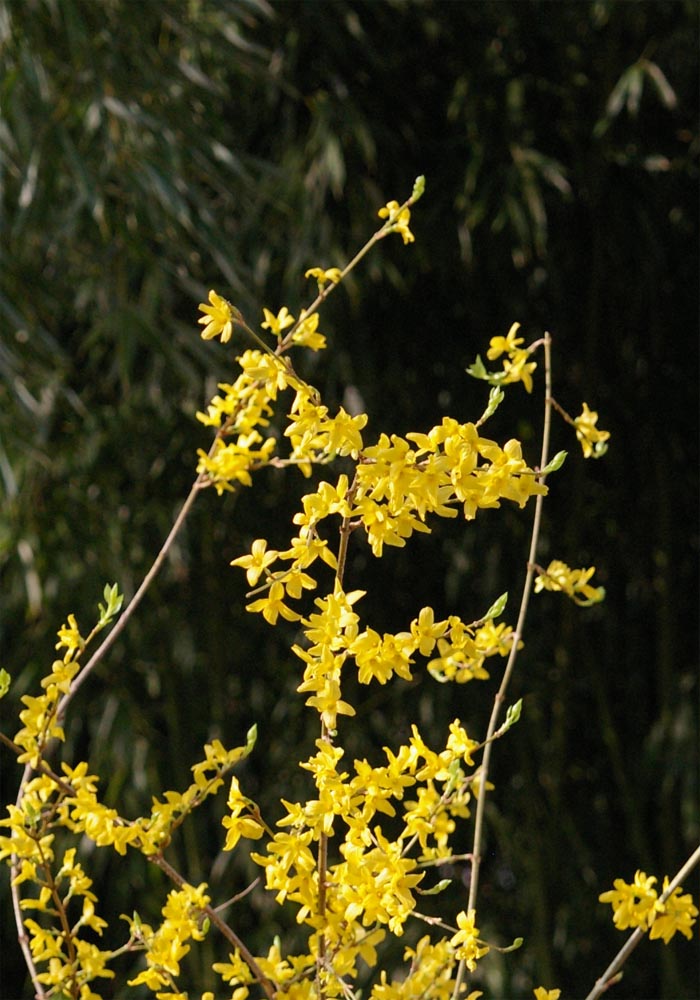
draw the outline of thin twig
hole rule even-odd
[[[603,974],[599,978],[585,1000],[597,1000],[617,979],[617,975],[631,954],[646,935],[647,928],[638,927],[632,933]],[[690,873],[700,862],[700,844],[687,860],[661,895],[657,905],[665,903],[677,887],[681,885]]]
[[[482,762],[479,772],[479,792],[475,819],[470,886],[467,911],[475,909],[479,883],[485,807],[490,761],[493,739],[517,658],[518,646],[523,634],[533,582],[543,507],[543,494],[537,494],[536,499],[528,560],[516,628],[512,636],[512,643],[505,671],[494,702],[488,726]],[[540,469],[544,469],[548,462],[551,419],[551,336],[547,333],[543,338],[545,361],[545,399]],[[454,1000],[459,996],[465,965],[462,960],[459,967],[453,993]],[[541,474],[537,477],[539,482],[543,482],[545,477]]]

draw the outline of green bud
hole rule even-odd
[[[411,200],[414,203],[422,197],[425,189],[425,175],[421,175],[415,179]]]
[[[505,592],[494,602],[484,616],[484,621],[488,621],[498,617],[504,612],[508,597],[508,592]]]

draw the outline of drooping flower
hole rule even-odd
[[[305,273],[305,278],[314,277],[317,281],[320,292],[328,281],[337,284],[341,279],[342,274],[341,269],[336,267],[325,269],[318,267],[307,269]]]

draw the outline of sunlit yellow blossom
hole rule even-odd
[[[476,961],[488,953],[489,947],[478,940],[479,931],[475,924],[475,911],[470,909],[469,913],[462,911],[457,915],[458,932],[450,939],[450,943],[456,950],[457,958],[466,962],[467,967],[472,971],[476,968]]]
[[[319,267],[308,269],[305,273],[306,278],[312,277],[316,278],[318,284],[319,290],[322,290],[326,283],[330,280],[333,284],[337,284],[341,279],[342,273],[341,269],[336,267],[325,269]]]
[[[363,447],[361,431],[368,421],[367,414],[349,415],[342,406],[335,417],[329,417],[328,408],[313,401],[307,394],[299,393],[294,403],[285,435],[290,438],[293,450],[290,458],[295,460],[318,461],[326,461],[338,455],[345,456],[349,455],[356,459]]]
[[[530,353],[526,350],[517,350],[511,354],[509,358],[503,361],[503,369],[505,373],[504,383],[512,383],[521,381],[529,394],[532,390],[533,386],[532,373],[537,367],[536,362],[530,361]]]
[[[283,330],[290,326],[294,323],[294,316],[290,314],[286,306],[283,306],[276,315],[266,308],[262,308],[265,318],[261,325],[264,328],[268,329],[277,336],[281,334]]]
[[[695,923],[699,912],[690,894],[682,894],[682,888],[678,886],[662,904],[659,900],[655,904],[655,914],[650,932],[650,938],[654,939],[660,937],[667,945],[677,930],[690,940],[692,936],[692,927]],[[667,890],[669,879],[664,877],[663,892]]]
[[[585,401],[581,415],[573,420],[576,430],[576,435],[582,447],[584,456],[598,458],[605,454],[608,447],[606,443],[610,437],[610,432],[599,430],[596,426],[599,414],[595,411],[590,411]]]
[[[234,490],[233,482],[246,486],[252,485],[251,471],[267,464],[271,458],[276,446],[275,438],[270,437],[264,441],[255,430],[248,435],[241,435],[236,442],[226,442],[221,438],[215,439],[213,451],[210,455],[202,449],[198,450],[199,460],[196,471],[201,475],[206,474],[207,479],[214,487],[219,495]]]
[[[241,793],[238,780],[234,775],[232,779],[227,803],[229,811],[228,815],[222,818],[222,826],[228,830],[223,850],[231,851],[241,837],[248,839],[258,839],[265,833],[259,822],[250,815],[250,810],[254,807],[250,800]],[[243,814],[245,810],[249,815]]]
[[[543,987],[538,987],[533,990],[536,1000],[559,1000],[561,989],[553,989],[549,990]]]
[[[447,744],[447,748],[454,754],[470,766],[474,763],[471,756],[473,752],[477,749],[479,745],[477,741],[470,739],[466,731],[461,725],[458,719],[452,722],[449,727],[450,733]]]
[[[204,315],[198,319],[198,323],[205,326],[201,333],[202,339],[208,340],[220,335],[222,343],[226,343],[231,338],[233,330],[234,316],[231,304],[225,299],[212,290],[209,291],[209,305],[201,302],[198,307]]]
[[[246,570],[247,583],[252,587],[256,586],[260,577],[269,565],[278,558],[279,554],[276,550],[267,550],[267,541],[263,539],[256,539],[251,546],[251,553],[231,561],[231,566],[240,566]]]
[[[314,351],[323,350],[326,346],[326,339],[324,335],[318,331],[319,314],[316,312],[302,319],[294,333],[292,338],[294,343],[308,348]]]
[[[205,925],[201,922],[202,910],[211,901],[206,892],[206,882],[197,887],[186,883],[170,892],[162,909],[163,923],[154,933],[142,925],[142,935],[147,948],[146,953],[147,969],[129,981],[129,985],[145,984],[153,991],[162,986],[172,987],[171,977],[179,975],[181,961],[190,950],[189,940],[202,941],[206,935]]]
[[[602,902],[609,902],[613,908],[613,919],[615,926],[622,930],[632,927],[638,927],[650,932],[650,938],[661,938],[667,945],[677,930],[690,940],[692,933],[691,929],[699,913],[690,894],[682,894],[682,887],[677,887],[663,903],[659,900],[657,891],[654,886],[658,879],[641,871],[636,871],[633,884],[627,884],[621,879],[614,880],[614,889],[601,894],[598,899]],[[670,881],[665,876],[663,889],[665,893]]]
[[[267,595],[246,606],[248,611],[262,613],[265,619],[272,625],[276,623],[279,616],[289,621],[298,621],[301,616],[287,607],[284,603],[285,592],[283,584],[276,580],[271,585]]]
[[[390,201],[382,208],[378,212],[379,217],[388,219],[392,232],[397,232],[401,235],[405,245],[414,242],[415,237],[410,230],[409,226],[410,218],[410,210],[407,208],[400,209],[400,205],[394,200]]]
[[[422,656],[429,656],[432,652],[438,639],[443,636],[447,628],[447,621],[435,622],[433,608],[426,607],[421,610],[418,618],[411,623],[410,630],[417,644],[418,650]]]
[[[85,640],[81,636],[74,614],[68,614],[68,624],[61,627],[58,632],[58,642],[55,648],[58,649],[65,647],[67,651],[67,658],[71,659],[73,653],[77,650],[82,650],[85,644]]]
[[[658,893],[653,887],[657,880],[655,876],[648,876],[643,871],[639,870],[635,873],[634,883],[630,884],[625,883],[623,879],[615,879],[613,889],[599,895],[599,902],[609,902],[613,908],[613,920],[616,927],[622,930],[632,927],[642,927],[646,929],[654,915],[654,908]]]
[[[603,587],[593,587],[588,583],[595,571],[595,566],[587,569],[572,569],[559,560],[553,560],[544,572],[539,573],[535,580],[535,593],[543,590],[562,591],[579,605],[586,606],[597,603],[603,600],[605,596],[605,591]]]
[[[504,353],[514,353],[525,340],[521,337],[517,337],[517,333],[520,328],[520,323],[514,322],[511,327],[508,334],[504,337],[498,336],[491,338],[487,356],[488,360],[496,360]]]

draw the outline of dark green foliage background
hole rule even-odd
[[[554,335],[556,396],[575,413],[584,398],[613,434],[608,457],[585,466],[565,426],[557,423],[553,447],[571,450],[546,507],[543,556],[596,567],[609,595],[603,607],[580,611],[551,596],[535,601],[513,697],[524,697],[523,719],[497,751],[478,924],[488,939],[505,944],[523,934],[521,952],[482,964],[490,997],[530,996],[533,985],[561,986],[566,997],[584,996],[624,939],[596,898],[618,876],[673,873],[698,840],[698,265],[697,6],[691,2],[267,2],[263,0],[6,0],[0,4],[3,253],[0,283],[1,664],[13,674],[12,694],[2,703],[2,730],[13,734],[20,695],[35,688],[51,661],[56,630],[72,611],[87,631],[107,580],[131,596],[157,552],[193,478],[196,451],[209,437],[192,416],[233,371],[231,350],[198,339],[195,308],[211,286],[232,299],[254,323],[262,306],[299,308],[309,297],[304,268],[341,264],[371,233],[380,204],[407,196],[418,173],[427,175],[427,194],[414,213],[415,246],[387,240],[323,312],[331,349],[307,368],[333,407],[351,395],[364,401],[374,433],[425,430],[447,413],[465,421],[481,414],[486,393],[463,369],[517,318],[531,340],[547,328]],[[88,758],[107,799],[128,816],[146,811],[152,794],[184,785],[206,739],[237,745],[257,721],[259,748],[240,770],[241,783],[274,814],[276,801],[305,793],[296,761],[312,747],[311,719],[295,692],[298,665],[287,649],[294,630],[273,630],[244,613],[245,580],[227,564],[261,534],[282,545],[305,481],[271,472],[238,497],[203,494],[144,607],[73,708],[65,754]],[[475,618],[506,588],[514,616],[531,513],[503,509],[466,524],[450,522],[377,563],[359,541],[352,549],[346,585],[368,589],[362,612],[376,628],[402,629],[424,604]],[[350,760],[403,737],[415,718],[436,745],[453,716],[482,732],[496,681],[449,691],[417,673],[414,684],[358,691],[361,713],[343,728]],[[222,802],[183,830],[169,858],[190,881],[217,885],[217,902],[244,889],[255,869],[243,856],[220,854]],[[698,935],[692,942],[644,943],[633,958],[615,997],[699,997]],[[105,913],[155,919],[167,888],[157,871],[83,847]],[[521,437],[535,462],[541,402],[515,387],[488,429],[493,438]],[[266,950],[274,933],[293,934],[294,921],[258,893],[229,916],[252,947]],[[3,879],[1,996],[28,997]],[[193,956],[183,981],[192,992],[215,987],[206,969],[223,951],[213,934]],[[2,798],[13,801],[18,769],[2,753]]]

